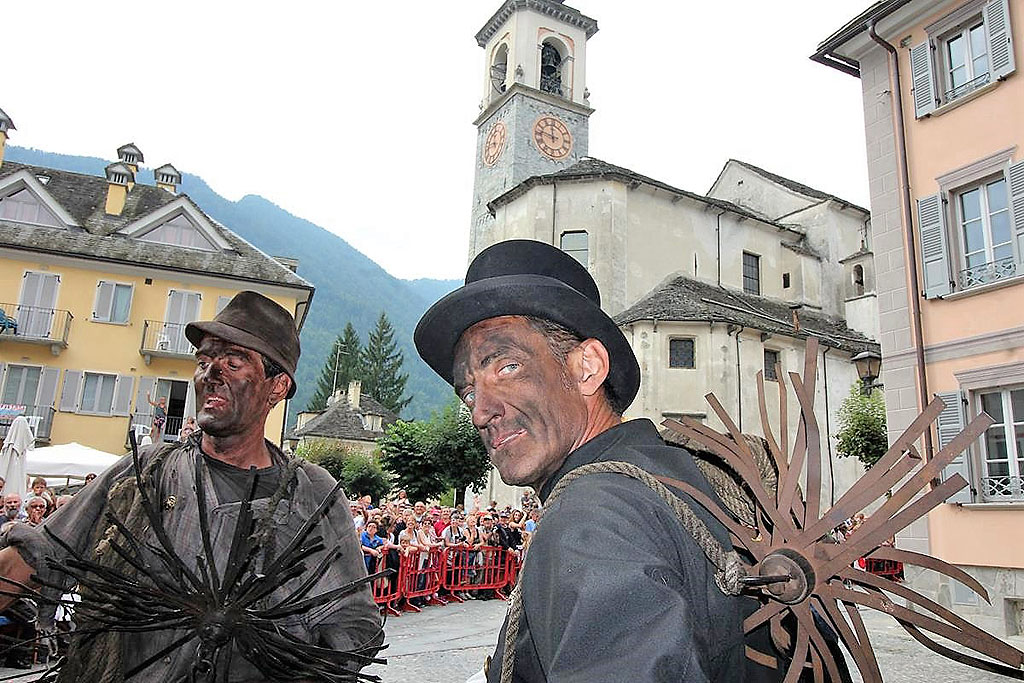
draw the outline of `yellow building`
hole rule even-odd
[[[982,627],[999,634],[1024,633],[1024,546],[1019,541],[1024,515],[1024,125],[1024,79],[1015,67],[1024,61],[1024,0],[888,0],[876,3],[821,44],[812,58],[860,78],[863,95],[883,367],[890,435],[898,435],[935,394],[948,404],[924,450],[926,458],[950,441],[970,419],[985,411],[996,421],[943,475],[961,474],[971,484],[900,535],[897,542],[905,548],[927,552],[963,568],[990,591],[989,605],[960,583],[929,573],[907,577],[921,589]]]
[[[190,381],[194,367],[194,350],[184,336],[185,323],[213,317],[238,291],[257,290],[293,312],[301,329],[314,288],[293,272],[294,262],[274,260],[205,214],[188,196],[175,193],[182,177],[169,163],[155,170],[156,186],[135,182],[143,155],[132,143],[118,149],[119,160],[107,167],[105,178],[3,161],[2,153],[12,122],[0,111],[0,424],[0,438],[13,414],[27,414],[39,443],[77,442],[112,453],[123,453],[130,428],[140,436],[152,429],[152,402],[165,397],[168,417],[161,438],[175,439],[184,419],[195,414],[195,400]],[[268,439],[280,443],[285,417],[284,403],[271,412],[266,431]]]

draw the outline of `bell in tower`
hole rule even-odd
[[[542,46],[541,63],[540,88],[541,91],[563,96],[561,71],[562,67],[562,57],[556,47],[549,42],[545,42]]]

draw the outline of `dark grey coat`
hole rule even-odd
[[[734,683],[761,678],[748,672],[741,622],[755,606],[750,599],[725,596],[715,584],[709,562],[665,502],[644,484],[620,474],[591,474],[574,481],[547,509],[532,541],[522,581],[523,614],[516,644],[515,682],[711,682]],[[618,460],[629,462],[655,474],[686,481],[715,497],[688,451],[664,444],[650,420],[633,420],[604,432],[574,451],[539,493],[544,501],[555,485],[568,471],[590,462]],[[489,670],[488,683],[499,682],[505,630],[503,626]],[[729,547],[726,530],[696,503],[691,505],[721,542]]]

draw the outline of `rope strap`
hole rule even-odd
[[[725,595],[739,595],[743,587],[741,581],[746,574],[745,568],[737,553],[731,549],[727,551],[711,533],[707,526],[694,512],[689,505],[648,472],[632,464],[619,461],[607,461],[587,464],[572,470],[563,477],[553,489],[546,502],[546,508],[576,479],[589,474],[613,473],[628,476],[645,484],[667,503],[708,560],[715,568],[715,583]],[[511,683],[514,665],[514,650],[522,614],[521,584],[526,565],[524,560],[519,579],[509,598],[509,607],[501,668],[500,683]]]

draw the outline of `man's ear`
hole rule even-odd
[[[286,398],[292,384],[292,380],[287,374],[282,372],[271,379],[272,383],[271,390],[268,400],[272,409],[278,403]]]
[[[575,351],[579,354],[579,363],[578,386],[583,396],[591,396],[599,392],[610,371],[610,363],[608,351],[601,341],[593,338],[582,341]]]

